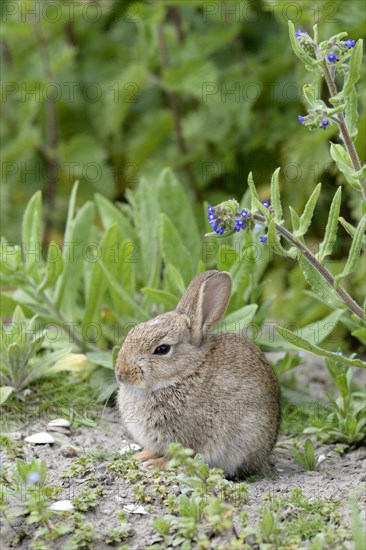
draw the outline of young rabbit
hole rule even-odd
[[[207,331],[221,320],[229,302],[231,290],[231,278],[229,273],[212,270],[200,274],[192,280],[176,309],[134,327],[128,334],[120,350],[116,365],[116,376],[120,385],[118,399],[121,415],[131,435],[145,449],[136,456],[148,465],[163,468],[168,459],[166,455],[169,444],[177,442],[202,454],[209,466],[223,469],[228,477],[266,472],[269,456],[277,439],[280,414],[280,396],[278,382],[262,352],[249,341],[234,333],[211,333]]]

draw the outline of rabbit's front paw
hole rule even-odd
[[[169,461],[169,457],[164,456],[162,457],[151,458],[143,461],[143,465],[154,469],[164,469]]]

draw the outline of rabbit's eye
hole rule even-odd
[[[170,345],[166,344],[161,344],[154,350],[153,354],[161,355],[165,355],[170,351],[171,347]]]

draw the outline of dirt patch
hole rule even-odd
[[[249,524],[256,525],[258,521],[258,511],[263,505],[264,495],[268,499],[285,498],[293,488],[301,488],[309,501],[318,500],[329,502],[340,501],[340,508],[346,527],[349,523],[349,495],[352,490],[358,495],[362,521],[366,522],[366,501],[364,489],[366,480],[366,448],[362,447],[343,455],[335,452],[335,445],[318,445],[316,449],[317,455],[322,454],[325,458],[316,471],[306,471],[294,461],[291,452],[291,436],[281,436],[273,454],[273,476],[248,482],[248,497],[242,500],[239,492],[235,501],[237,512],[246,511],[249,517]],[[45,460],[48,466],[47,484],[51,485],[58,484],[62,486],[58,499],[74,499],[89,478],[83,474],[70,478],[62,478],[60,474],[74,463],[75,457],[64,457],[65,445],[74,446],[79,457],[89,452],[102,451],[116,452],[126,446],[128,439],[119,421],[118,414],[113,409],[104,408],[99,411],[96,427],[81,426],[71,430],[70,435],[52,432],[56,442],[52,445],[36,446],[24,443],[23,450],[26,459],[39,458]],[[136,494],[129,480],[111,473],[107,466],[110,461],[101,459],[96,465],[94,473],[98,482],[103,488],[103,493],[96,507],[85,513],[85,521],[90,522],[98,534],[104,533],[113,528],[121,528],[121,523],[117,517],[118,510],[123,510],[126,505],[137,505],[143,507],[147,514],[127,514],[129,527],[128,548],[143,549],[152,544],[157,537],[150,524],[153,518],[167,514],[162,500],[158,498],[146,503],[136,498]],[[329,381],[324,368],[313,356],[309,356],[305,365],[297,370],[299,385],[307,396],[317,400],[325,400],[324,391],[328,388]],[[39,431],[46,431],[49,418],[45,421],[41,419],[21,429],[21,438]],[[2,528],[3,549],[12,548],[11,543],[14,534],[4,521]],[[60,549],[65,548],[64,539],[51,542],[51,548]],[[102,537],[95,546],[98,550],[111,547]],[[214,548],[220,543],[225,546],[225,536],[221,535],[211,542]],[[29,548],[29,539],[26,539],[16,547],[22,550]],[[180,489],[173,484],[168,486],[166,492],[174,494]],[[148,469],[140,467],[141,479],[151,475]],[[236,482],[229,482],[234,488]]]

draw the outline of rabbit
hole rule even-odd
[[[222,469],[228,478],[268,473],[268,458],[277,440],[280,417],[280,393],[278,381],[264,355],[253,343],[234,333],[211,333],[208,329],[216,325],[224,315],[230,298],[232,282],[229,272],[210,270],[199,274],[190,283],[175,310],[160,315],[149,321],[140,323],[129,331],[120,349],[116,363],[116,377],[119,385],[118,404],[122,419],[133,439],[144,449],[136,455],[145,465],[163,469],[168,462],[167,450],[170,443],[178,443],[203,455],[204,460],[209,466]]]

